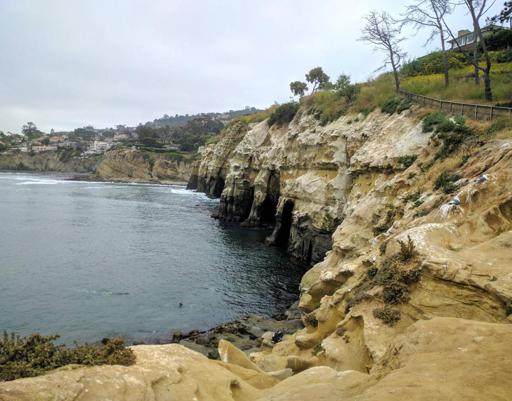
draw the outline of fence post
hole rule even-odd
[[[491,106],[490,111],[490,119],[492,122],[494,109],[493,106]]]
[[[440,104],[440,108],[442,112],[443,109],[443,102],[441,99]]]
[[[474,109],[474,113],[475,119],[477,119],[478,113],[478,105],[475,105]]]

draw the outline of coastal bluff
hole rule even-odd
[[[304,328],[275,339],[272,332],[262,334],[260,349],[247,355],[226,341],[219,342],[220,361],[211,360],[178,344],[132,346],[137,361],[133,366],[65,367],[38,377],[0,383],[0,401],[99,400],[131,401],[154,400],[304,401],[469,400],[504,401],[512,399],[512,256],[512,140],[509,128],[492,133],[484,123],[467,121],[451,133],[425,127],[426,111],[415,108],[390,115],[377,110],[366,114],[348,114],[322,125],[311,110],[301,107],[290,123],[269,126],[268,120],[254,123],[235,122],[225,129],[216,143],[208,145],[189,169],[189,187],[221,199],[215,217],[225,222],[235,222],[248,227],[265,227],[272,230],[266,243],[284,248],[290,255],[312,266],[302,278],[299,305]],[[106,176],[116,169],[107,164],[104,169]],[[129,161],[131,166],[144,162],[139,159]]]

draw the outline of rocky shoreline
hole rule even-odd
[[[259,351],[262,346],[273,347],[273,345],[280,342],[284,335],[290,335],[304,327],[297,300],[289,309],[282,313],[267,317],[259,315],[248,315],[236,320],[226,322],[206,331],[194,330],[187,332],[175,331],[172,336],[171,343],[182,345],[192,350],[200,353],[211,359],[220,359],[218,349],[220,340],[228,341],[239,349],[248,354]]]

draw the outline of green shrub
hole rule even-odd
[[[409,167],[416,161],[417,157],[417,155],[403,155],[405,156],[401,156],[398,158],[398,162],[405,168],[407,168]]]
[[[512,48],[511,50],[507,50],[499,53],[496,59],[497,63],[505,63],[512,62]]]
[[[412,193],[409,194],[404,198],[405,202],[415,202],[419,200],[421,195],[419,191]]]
[[[400,311],[396,309],[391,308],[387,306],[386,306],[382,308],[377,308],[373,310],[373,314],[375,318],[382,320],[385,324],[389,326],[393,326],[400,320],[401,316]]]
[[[451,132],[455,130],[456,126],[455,122],[451,121],[453,120],[445,119],[444,121],[440,122],[437,126],[436,130],[439,132]]]
[[[440,74],[444,72],[443,55],[441,51],[438,51],[410,61],[404,64],[400,71],[402,75],[406,77],[410,76],[414,76],[434,74]],[[450,69],[454,69],[461,68],[469,63],[468,62],[464,55],[458,52],[448,52],[448,61]]]
[[[399,97],[394,96],[392,97],[391,97],[383,104],[381,108],[382,112],[384,112],[388,114],[394,114],[397,110],[398,106],[399,106],[401,101]]]
[[[445,171],[438,176],[436,180],[434,185],[434,189],[441,189],[445,194],[449,194],[454,192],[458,187],[454,183],[462,178],[460,175]]]
[[[281,126],[286,124],[292,121],[296,114],[299,108],[299,104],[296,102],[288,102],[290,103],[285,103],[277,107],[270,116],[268,121],[268,125],[271,126],[276,125]]]
[[[55,345],[54,342],[59,336],[45,336],[38,334],[22,337],[4,332],[3,339],[0,340],[0,381],[14,380],[18,378],[37,376],[47,371],[69,364],[96,365],[113,364],[129,366],[135,362],[135,356],[132,350],[126,347],[122,338],[104,339],[99,345],[77,345],[73,348],[69,348],[64,345]]]
[[[405,98],[400,103],[397,108],[397,112],[400,113],[403,111],[410,109],[412,107],[413,103],[411,99]]]
[[[455,126],[455,130],[452,132],[442,132],[436,135],[437,138],[441,139],[442,143],[441,147],[434,157],[437,159],[444,159],[460,147],[460,146],[466,139],[470,135],[470,131],[468,127]]]
[[[443,122],[446,121],[446,117],[445,113],[437,111],[438,112],[433,112],[428,114],[424,119],[422,123],[422,130],[425,134],[426,133],[434,131],[437,126]]]
[[[484,35],[484,39],[488,50],[491,51],[506,49],[512,47],[512,31],[504,29],[500,30],[488,32]]]
[[[442,146],[436,155],[436,159],[442,158],[446,157],[457,149],[471,133],[470,128],[466,126],[464,118],[460,116],[450,119],[442,112],[434,112],[427,115],[423,120],[422,127],[423,132],[429,132],[434,131],[437,133],[436,137],[442,141]]]
[[[422,197],[421,196],[420,192],[415,192],[408,195],[404,198],[405,202],[411,202],[413,203],[413,207],[416,208],[420,206],[423,202],[420,198]]]

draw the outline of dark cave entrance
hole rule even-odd
[[[261,225],[266,226],[273,226],[275,223],[275,217],[277,209],[277,199],[273,195],[267,194],[261,206]]]
[[[223,191],[225,185],[225,181],[224,180],[221,176],[218,176],[214,179],[213,188],[211,191],[211,195],[216,198],[220,197]]]
[[[287,247],[292,223],[292,214],[294,206],[294,202],[290,200],[287,200],[284,205],[281,215],[281,224],[276,240],[276,245],[282,247]]]
[[[276,221],[276,215],[278,202],[280,194],[280,176],[279,171],[274,170],[270,172],[267,184],[267,193],[263,202],[260,207],[260,224],[264,226],[274,226]]]

